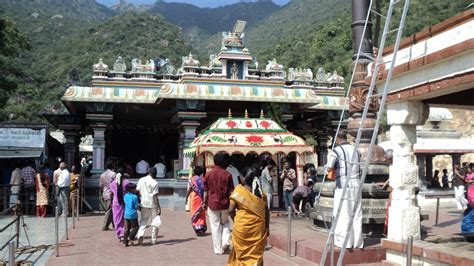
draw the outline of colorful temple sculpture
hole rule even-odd
[[[201,62],[191,53],[183,57],[180,67],[176,67],[166,58],[144,59],[138,57],[128,64],[119,55],[111,67],[107,64],[111,58],[102,58],[94,65],[91,86],[81,86],[71,74],[71,85],[67,88],[58,105],[45,115],[53,125],[65,132],[68,157],[70,165],[78,160],[78,145],[80,138],[86,135],[93,135],[93,173],[101,173],[104,169],[104,163],[107,159],[122,160],[133,165],[143,158],[152,165],[162,156],[172,168],[172,177],[187,176],[190,162],[184,155],[184,151],[195,138],[198,133],[220,118],[226,117],[229,109],[241,117],[246,108],[251,116],[258,116],[261,110],[277,123],[314,144],[318,165],[324,165],[327,157],[328,141],[344,107],[345,99],[344,79],[335,72],[326,73],[324,69],[316,67],[312,69],[286,68],[275,59],[268,61],[266,65],[260,65],[245,46],[244,31],[246,22],[238,20],[232,32],[222,33],[222,44],[219,53],[210,55],[208,62]],[[173,200],[184,198],[186,183],[176,179],[160,180],[160,188],[171,188],[163,192],[169,193],[171,208]],[[97,185],[97,179],[92,178],[89,182],[91,188]],[[297,158],[290,156],[294,164]]]

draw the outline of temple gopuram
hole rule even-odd
[[[336,71],[327,73],[321,68],[315,69],[315,75],[311,69],[287,68],[274,59],[261,66],[246,47],[244,37],[245,21],[237,21],[232,32],[222,33],[222,44],[219,53],[210,55],[208,63],[202,63],[190,54],[182,58],[181,66],[175,67],[166,59],[133,59],[129,65],[121,57],[100,59],[92,66],[93,73],[91,86],[70,85],[61,98],[62,106],[51,108],[45,116],[53,125],[65,133],[65,159],[70,166],[79,160],[78,148],[80,138],[88,134],[93,135],[93,173],[98,174],[104,172],[104,162],[108,159],[115,159],[127,162],[134,167],[139,160],[145,159],[152,167],[160,157],[164,157],[168,166],[173,168],[173,177],[187,176],[190,161],[183,154],[184,150],[197,135],[201,131],[220,118],[228,115],[230,109],[235,116],[242,116],[247,109],[250,117],[258,117],[262,111],[266,115],[315,146],[318,166],[325,164],[329,137],[336,126],[344,106],[345,96],[344,80]],[[165,189],[171,198],[184,200],[186,184],[178,179],[160,180],[160,188]],[[98,178],[89,178],[87,186],[97,188]],[[111,67],[104,62],[116,60]],[[97,196],[96,192],[91,192],[90,196]],[[170,198],[170,207],[175,207]]]

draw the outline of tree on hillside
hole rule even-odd
[[[16,90],[23,75],[22,70],[18,66],[16,60],[19,56],[21,51],[24,50],[29,49],[30,47],[25,36],[17,30],[15,23],[13,20],[7,17],[1,17],[0,20],[0,109],[3,109],[8,99],[11,92]],[[5,118],[3,112],[1,112],[0,116],[1,120]]]

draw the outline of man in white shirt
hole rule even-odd
[[[346,134],[340,130],[337,135],[336,142],[337,146],[332,151],[328,158],[327,166],[329,171],[335,171],[336,175],[336,188],[334,192],[333,218],[336,217],[341,200],[342,202],[339,217],[335,230],[335,235],[334,242],[337,247],[342,247],[344,242],[344,236],[348,233],[347,229],[356,201],[362,202],[361,194],[357,193],[360,186],[360,154],[354,151],[355,147],[348,142]],[[361,204],[358,204],[353,221],[352,228],[350,228],[351,236],[348,241],[346,248],[363,248],[364,242],[362,232],[362,211]],[[346,182],[348,183],[346,194],[343,200],[342,196],[342,192]],[[355,157],[353,157],[355,152]]]
[[[20,191],[21,186],[22,176],[21,170],[18,165],[15,165],[15,168],[11,175],[10,184],[11,185],[10,190],[11,193],[10,198],[10,206],[16,204],[19,198],[18,195]]]
[[[157,163],[153,166],[155,167],[157,172],[156,177],[160,179],[165,178],[166,176],[167,171],[166,166],[163,162],[163,159],[161,158],[159,158]]]
[[[135,171],[138,177],[142,177],[146,175],[149,168],[149,163],[146,161],[142,159],[136,164],[136,168]]]
[[[161,214],[161,209],[158,197],[159,190],[157,181],[155,180],[156,176],[156,170],[153,166],[152,168],[148,169],[148,175],[139,179],[137,186],[138,191],[140,196],[140,206],[141,218],[139,228],[137,235],[139,245],[143,244],[143,237],[145,233],[146,228],[149,227],[152,221],[156,216]],[[158,228],[153,226],[152,230],[151,241],[152,246],[157,243]]]
[[[58,175],[57,176],[56,184],[58,191],[58,200],[57,198],[58,206],[58,211],[60,215],[62,214],[64,209],[65,215],[68,215],[69,198],[70,188],[70,174],[68,170],[67,169],[67,165],[65,162],[61,162],[60,165],[59,170],[61,170],[54,173]]]

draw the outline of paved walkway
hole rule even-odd
[[[463,211],[458,210],[455,203],[454,199],[441,199],[440,203],[438,224],[439,225],[435,226],[436,214],[436,202],[435,198],[430,200],[425,200],[420,204],[421,208],[421,214],[429,214],[429,219],[421,222],[422,230],[426,230],[426,234],[423,235],[423,240],[436,242],[440,239],[453,237],[452,236],[461,232],[461,224],[463,217]]]
[[[144,239],[144,246],[133,246],[125,247],[117,239],[114,231],[100,231],[102,216],[95,216],[81,217],[75,230],[69,230],[69,240],[62,239],[61,243],[68,244],[60,249],[60,257],[51,256],[46,265],[150,265],[154,264],[171,265],[226,265],[228,255],[214,255],[212,251],[212,242],[210,233],[203,237],[197,237],[191,227],[188,213],[164,209],[162,216],[163,223],[159,233],[158,244],[150,246],[150,237]],[[264,253],[265,264],[272,265],[315,265],[305,260],[293,257],[289,261],[281,251],[273,249]]]
[[[17,252],[16,261],[27,260],[33,262],[34,265],[44,265],[53,252],[55,241],[54,217],[42,218],[38,218],[34,216],[24,216],[24,221],[25,227],[21,226],[20,229],[20,248],[25,250],[22,252]],[[15,231],[15,227],[14,225],[9,228],[0,234],[0,244],[2,245],[7,242],[11,235],[13,235]],[[1,228],[10,222],[15,218],[12,216],[5,216],[0,219],[0,228]],[[59,226],[59,235],[62,237],[65,231],[64,218],[61,218]],[[0,260],[8,260],[8,248],[5,248],[0,254]],[[72,227],[72,222],[71,218],[68,218],[68,225]],[[35,249],[39,246],[42,246],[46,248]]]
[[[141,246],[124,247],[117,241],[113,231],[103,232],[99,230],[103,215],[94,215],[82,216],[75,229],[71,228],[72,222],[69,217],[69,240],[64,239],[64,219],[60,220],[60,234],[61,238],[60,257],[56,258],[53,251],[54,239],[54,217],[42,219],[34,217],[25,217],[25,222],[28,226],[28,235],[32,246],[43,244],[49,245],[49,249],[43,249],[30,253],[18,254],[17,260],[27,259],[33,261],[35,265],[76,265],[84,263],[91,265],[127,264],[138,265],[154,263],[173,264],[224,265],[227,260],[227,256],[217,256],[212,253],[212,242],[210,234],[204,237],[196,237],[189,221],[189,213],[163,209],[163,225],[159,235],[159,243],[154,246],[149,245]],[[434,226],[435,220],[435,203],[426,201],[422,206],[422,213],[429,214],[429,220],[421,222],[427,233],[425,240],[435,241],[439,238],[448,237],[460,232],[460,223],[462,219],[462,212],[457,210],[454,201],[442,200],[440,210],[438,226]],[[300,219],[293,222],[293,246],[306,243],[314,248],[325,244],[325,234],[315,231],[310,220]],[[286,252],[274,248],[264,254],[265,263],[269,265],[310,265],[309,261],[293,257],[289,261],[286,257]],[[271,235],[277,235],[286,236],[286,217],[272,217],[271,230]],[[4,243],[10,237],[10,229],[0,234],[0,243]],[[26,237],[23,233],[19,243],[21,247],[29,245]],[[1,227],[11,221],[12,217],[1,217],[0,222]],[[6,259],[7,255],[6,249],[0,253],[0,259]],[[367,239],[366,246],[378,245],[378,241],[373,243]],[[286,241],[283,241],[280,246],[286,247]],[[296,248],[298,254],[302,250]],[[149,237],[144,242],[149,243]],[[468,244],[470,249],[472,244]]]

